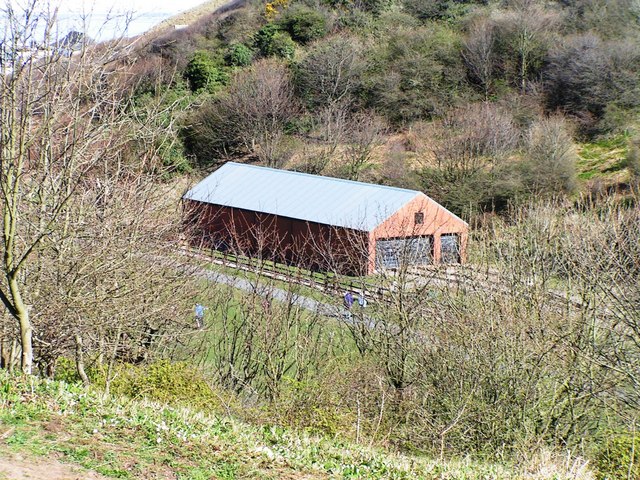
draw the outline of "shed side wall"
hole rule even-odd
[[[291,263],[304,268],[326,270],[359,275],[366,273],[369,261],[367,257],[369,237],[368,233],[344,228],[331,226],[251,211],[187,200],[185,204],[185,218],[190,227],[191,236],[190,241],[193,245],[219,249],[227,249],[233,253],[248,256],[258,256],[275,261]]]

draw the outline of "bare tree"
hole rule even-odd
[[[637,333],[637,281],[631,278],[636,272],[637,243],[628,241],[637,231],[636,211],[615,208],[611,213],[581,212],[581,208],[548,204],[515,211],[512,217],[476,234],[479,242],[475,266],[459,267],[457,275],[448,280],[436,267],[408,267],[379,273],[388,289],[386,300],[369,308],[363,328],[350,326],[364,358],[381,367],[395,394],[386,414],[386,422],[397,421],[394,432],[409,441],[420,442],[443,454],[449,450],[485,448],[496,438],[503,438],[511,448],[531,441],[576,444],[598,423],[603,411],[610,411],[616,422],[630,420],[637,401]],[[622,275],[619,282],[611,282],[610,275]],[[623,304],[619,315],[612,312]]]
[[[496,60],[495,47],[495,26],[491,19],[485,17],[481,17],[473,21],[469,28],[468,36],[464,44],[463,56],[472,76],[480,85],[483,89],[485,100],[488,100],[493,84],[493,78]]]
[[[171,352],[175,340],[189,327],[188,320],[197,279],[189,276],[189,270],[174,252],[179,226],[174,197],[152,176],[140,173],[138,165],[126,168],[122,165],[119,174],[110,166],[86,181],[81,195],[73,200],[69,213],[70,222],[75,226],[73,239],[57,237],[56,248],[43,251],[38,260],[36,278],[39,288],[33,299],[34,311],[39,314],[34,324],[37,330],[34,340],[35,361],[43,374],[52,375],[59,356],[76,357],[79,373],[82,378],[82,363],[95,367],[101,364],[112,365],[116,360],[137,363],[152,359],[160,352]]]
[[[527,142],[527,150],[528,160],[527,164],[529,188],[535,192],[572,192],[576,187],[576,166],[577,154],[568,124],[563,116],[554,116],[539,120],[532,125],[528,133]]]
[[[188,291],[186,284],[176,280],[181,272],[146,255],[158,254],[176,238],[177,215],[168,215],[167,200],[171,198],[156,181],[163,168],[157,152],[167,146],[157,141],[159,109],[142,112],[134,107],[129,90],[122,85],[121,41],[96,46],[81,42],[74,51],[55,38],[56,17],[34,1],[22,9],[9,2],[2,12],[8,22],[4,34],[5,56],[0,68],[0,141],[0,207],[3,218],[0,298],[19,327],[23,371],[31,374],[36,363],[44,374],[52,375],[59,356],[77,357],[80,374],[87,359],[92,361],[109,351],[123,358],[142,358],[169,323],[175,321],[179,303],[171,304],[174,289]],[[160,216],[156,207],[164,204]]]
[[[446,116],[442,121],[436,123],[430,133],[432,140],[430,148],[432,156],[439,169],[445,172],[451,179],[459,179],[472,175],[480,170],[498,162],[516,146],[519,140],[519,135],[511,115],[503,109],[490,103],[479,103],[463,107]]]
[[[215,321],[205,327],[201,343],[194,346],[205,371],[225,387],[239,394],[272,402],[277,400],[289,381],[304,382],[326,363],[326,350],[334,347],[333,341],[326,338],[326,322],[318,311],[309,311],[297,302],[300,277],[296,277],[293,267],[272,278],[273,270],[266,266],[276,261],[314,262],[310,247],[303,237],[293,239],[279,236],[275,227],[276,220],[262,216],[244,218],[240,212],[236,218],[220,219],[216,236],[219,247],[223,238],[225,251],[243,266],[234,273],[245,291],[241,296],[233,285],[217,285],[215,272],[208,277],[213,280],[200,295],[206,294],[214,310]],[[206,221],[210,227],[212,216]]]
[[[315,174],[320,174],[328,168],[337,157],[338,148],[342,145],[346,137],[350,113],[347,104],[343,103],[332,103],[320,109],[318,113],[313,117],[314,122],[314,126],[311,132],[312,138],[304,145],[302,156],[303,157],[302,168],[306,173]]]
[[[352,116],[348,124],[346,140],[346,145],[343,152],[343,164],[345,169],[347,178],[351,180],[359,180],[364,172],[372,167],[374,150],[382,144],[384,134],[387,130],[386,124],[379,118],[374,115],[370,112],[364,112]]]
[[[267,166],[281,166],[287,158],[282,153],[285,126],[295,115],[299,108],[294,97],[290,76],[286,65],[276,59],[264,59],[253,65],[249,71],[238,72],[225,92],[218,98],[201,108],[192,120],[187,143],[192,146],[192,150],[202,161],[211,160],[211,156],[216,154],[220,156],[233,151],[247,153],[256,157]]]
[[[625,110],[636,108],[638,104],[638,65],[640,65],[640,50],[636,42],[625,40],[604,42],[601,38],[590,32],[579,36],[569,37],[550,51],[548,62],[544,70],[545,90],[548,109],[560,109],[575,114],[588,127],[594,127],[593,122],[604,118],[608,109],[615,107]]]
[[[2,140],[0,183],[1,206],[3,219],[2,236],[2,269],[4,276],[0,297],[8,311],[19,323],[22,352],[22,370],[31,374],[33,361],[31,308],[34,289],[31,263],[40,251],[50,245],[53,232],[62,232],[63,236],[73,236],[73,229],[68,218],[69,205],[85,176],[97,163],[114,157],[121,149],[120,138],[111,134],[122,122],[120,98],[116,98],[115,91],[105,88],[112,73],[108,67],[117,52],[118,44],[106,49],[90,48],[83,41],[78,52],[71,52],[55,38],[56,17],[46,7],[42,8],[34,1],[23,7],[8,2],[1,12],[6,21],[3,40],[4,56],[0,69],[1,136]]]
[[[345,36],[336,36],[326,40],[320,41],[314,44],[308,54],[299,64],[295,80],[297,89],[310,106],[314,108],[331,106],[337,104],[348,105],[355,101],[352,97],[358,85],[365,66],[362,56],[363,48],[356,39]]]
[[[517,76],[521,91],[525,92],[532,73],[537,71],[541,66],[543,57],[549,47],[553,32],[559,22],[559,16],[556,12],[547,9],[536,2],[526,1],[517,1],[512,9],[496,13],[493,19],[500,33],[509,45],[517,54]]]

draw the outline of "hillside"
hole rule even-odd
[[[61,480],[73,472],[56,462],[82,467],[88,471],[76,470],[74,474],[81,478],[180,479],[286,479],[354,478],[367,479],[544,479],[548,478],[585,480],[592,478],[586,463],[578,458],[551,458],[528,459],[526,464],[504,466],[470,460],[440,461],[405,455],[397,455],[333,438],[322,438],[272,425],[252,426],[219,414],[143,401],[112,397],[60,382],[14,377],[0,371],[0,477]],[[11,472],[29,472],[29,477],[12,476]]]
[[[636,185],[640,169],[637,156],[640,70],[640,30],[638,6],[625,0],[610,2],[496,2],[435,0],[421,3],[413,0],[311,3],[299,0],[280,0],[273,2],[253,2],[224,13],[203,14],[184,31],[168,32],[143,51],[137,68],[145,83],[137,87],[147,95],[151,78],[193,103],[177,115],[175,162],[208,171],[226,160],[246,161],[295,170],[419,189],[466,218],[489,211],[500,213],[510,205],[534,198],[594,196],[614,192],[625,194]],[[171,79],[158,74],[158,64],[177,71]]]

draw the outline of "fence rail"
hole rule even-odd
[[[360,294],[371,300],[388,301],[395,289],[393,272],[387,277],[388,285],[384,285],[369,278],[353,278],[329,272],[316,272],[263,259],[253,258],[215,250],[203,250],[183,244],[183,250],[191,255],[222,266],[238,269],[284,282],[291,282],[327,293],[333,294],[348,291]],[[497,295],[509,293],[515,286],[508,284],[498,270],[487,268],[481,268],[471,265],[441,265],[416,267],[411,270],[413,281],[416,286],[438,285],[458,288],[461,292],[490,291]],[[584,307],[581,301],[562,292],[550,290],[546,292],[549,300],[559,308],[569,307],[580,308]],[[518,288],[527,288],[527,282],[518,282]]]
[[[300,285],[316,289],[328,293],[335,293],[349,290],[362,295],[367,298],[372,299],[383,300],[391,290],[368,279],[347,277],[330,272],[316,272],[267,260],[237,255],[227,252],[222,252],[215,250],[204,250],[185,245],[181,248],[189,254],[221,266],[238,269],[286,282],[293,282]]]

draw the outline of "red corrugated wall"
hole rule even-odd
[[[248,256],[261,256],[266,259],[293,264],[309,269],[326,270],[355,275],[362,275],[367,273],[369,261],[368,233],[344,228],[331,226],[251,211],[193,201],[185,200],[185,220],[189,227],[190,241],[193,245],[219,249],[227,249],[233,253]]]

